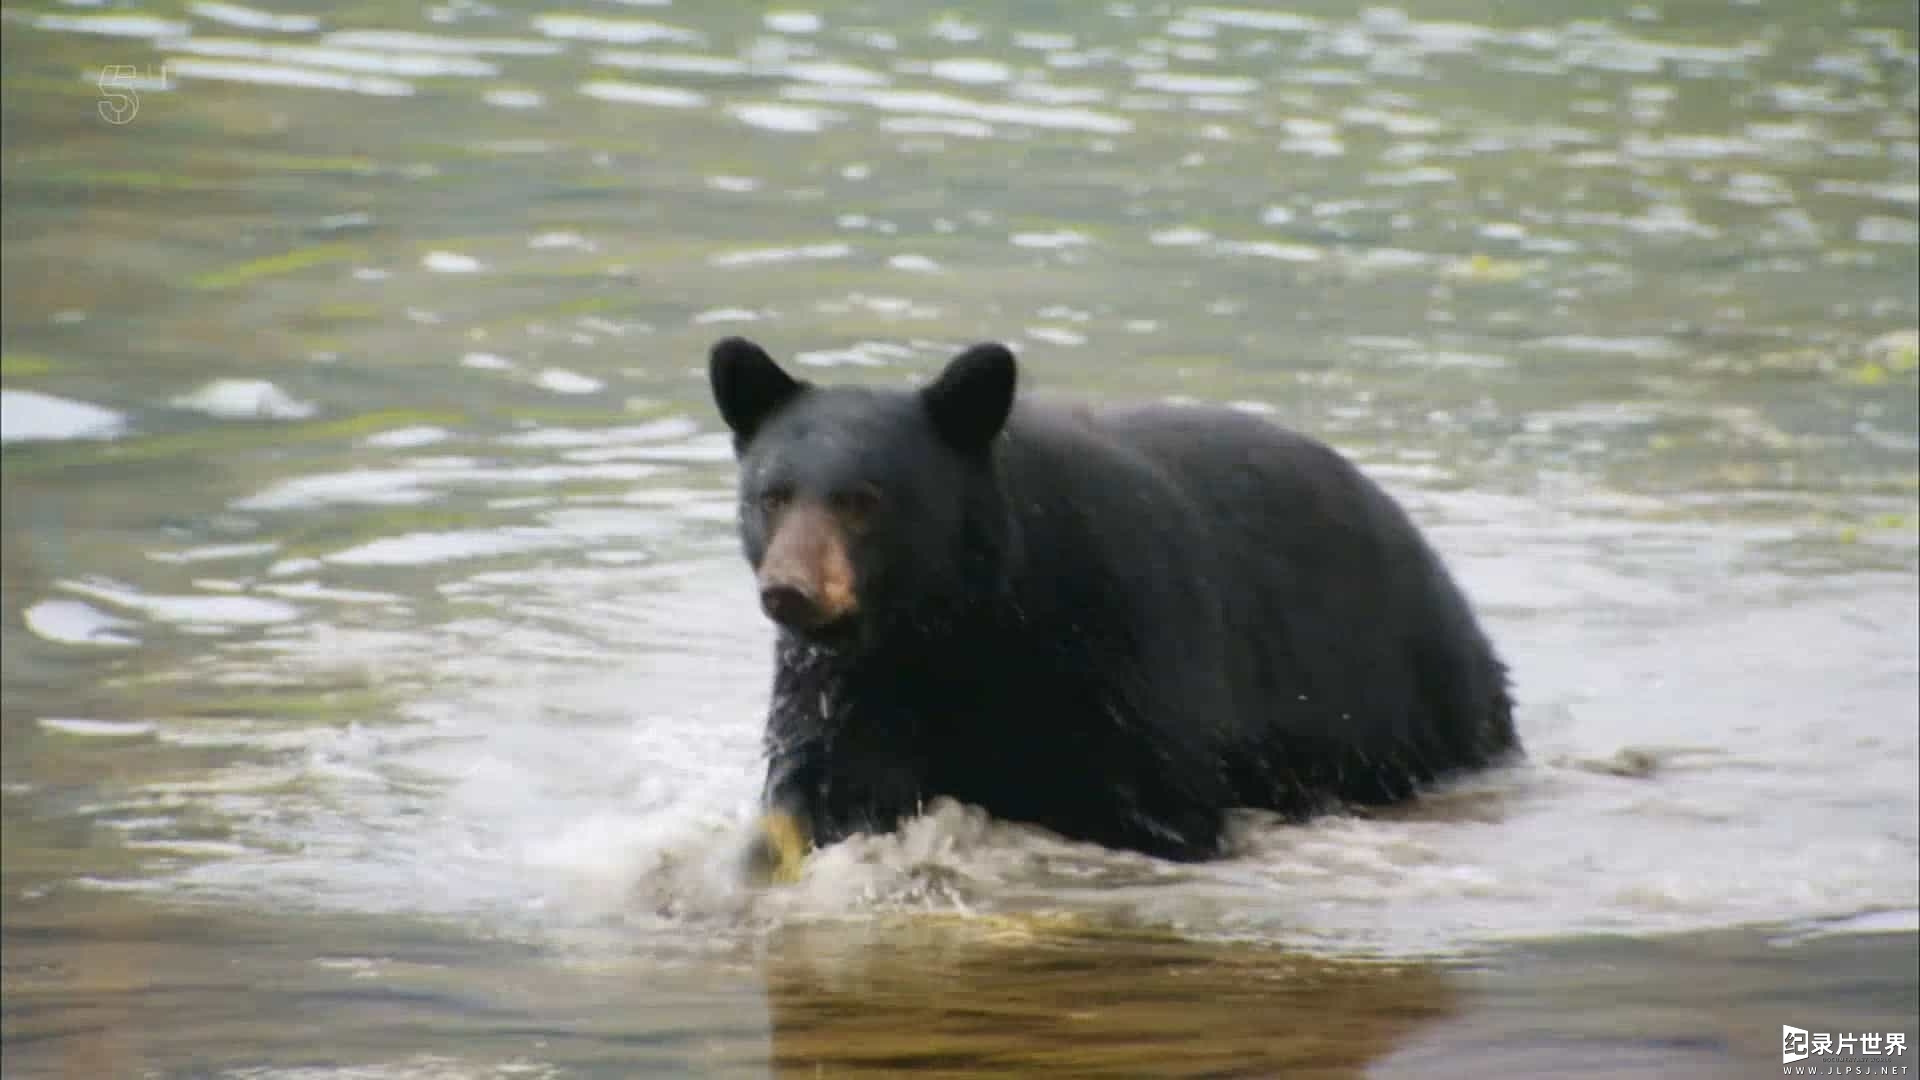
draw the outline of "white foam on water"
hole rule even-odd
[[[727,107],[728,114],[741,123],[757,129],[785,134],[817,133],[838,122],[843,116],[834,110],[774,103],[759,102],[734,104]]]
[[[76,718],[42,717],[37,722],[41,729],[67,735],[88,738],[128,738],[148,736],[157,731],[157,725],[149,721],[123,721]]]
[[[1788,935],[1781,943],[1786,944],[1826,937],[1876,933],[1912,933],[1920,930],[1920,909],[1871,910],[1858,915],[1830,919],[1808,920],[1799,932]]]
[[[167,67],[170,74],[186,78],[247,83],[256,85],[329,90],[381,97],[410,96],[414,91],[412,84],[400,79],[374,75],[353,75],[319,69],[267,62],[205,59],[186,57],[169,59]]]
[[[424,566],[455,561],[549,550],[569,545],[568,539],[548,529],[532,527],[504,527],[492,529],[440,532],[420,532],[381,538],[325,556],[325,562],[347,566]]]
[[[404,52],[384,53],[327,46],[286,45],[234,39],[192,38],[161,43],[169,51],[203,56],[257,60],[286,65],[300,65],[405,77],[457,76],[490,77],[499,73],[495,65],[468,57]]]
[[[824,20],[816,13],[805,11],[772,11],[763,16],[763,23],[767,29],[777,33],[797,35],[808,35],[817,33],[824,27]]]
[[[327,586],[313,581],[267,584],[255,586],[255,592],[297,600],[316,600],[338,603],[388,605],[400,608],[408,607],[406,599],[397,594],[360,589],[346,589]]]
[[[701,42],[702,35],[693,31],[650,20],[612,19],[570,14],[545,14],[531,20],[535,30],[549,37],[566,40],[581,40],[620,45],[630,45],[660,42],[691,44]]]
[[[1075,38],[1070,34],[1055,32],[1031,31],[1016,31],[1011,39],[1015,47],[1028,50],[1050,52],[1071,49],[1075,44]]]
[[[929,68],[929,74],[936,78],[965,85],[992,85],[1012,81],[1013,71],[1007,64],[994,60],[979,58],[952,58],[933,62]]]
[[[1645,359],[1671,358],[1680,355],[1682,350],[1672,339],[1660,336],[1613,336],[1582,334],[1578,335],[1557,335],[1534,339],[1533,346],[1559,351],[1607,356],[1626,356]]]
[[[1016,233],[1009,237],[1009,242],[1016,247],[1049,250],[1080,247],[1090,244],[1092,239],[1085,234],[1072,230],[1056,230],[1043,232],[1026,232]]]
[[[963,44],[977,42],[985,36],[982,27],[951,14],[942,14],[928,31],[934,38],[952,43]]]
[[[565,46],[559,43],[529,39],[474,37],[454,37],[407,31],[377,30],[345,30],[327,34],[321,39],[324,43],[339,47],[451,54],[529,56],[553,55],[564,51]]]
[[[790,87],[785,95],[798,100],[841,104],[862,105],[884,112],[959,117],[991,124],[1007,124],[1049,130],[1061,130],[1113,135],[1132,132],[1134,123],[1124,116],[1076,107],[1052,107],[1004,102],[979,101],[939,91],[800,85]]]
[[[728,268],[772,265],[792,262],[840,259],[850,256],[853,251],[851,246],[841,243],[824,243],[794,247],[777,247],[740,250],[720,253],[710,257],[708,261],[712,266]]]
[[[1024,331],[1026,336],[1037,342],[1064,347],[1077,347],[1086,344],[1087,336],[1079,332],[1059,327],[1029,327]]]
[[[0,388],[0,442],[55,441],[77,439],[113,439],[124,433],[127,425],[124,414],[94,404],[35,391]]]
[[[867,68],[845,63],[822,61],[788,62],[778,67],[778,73],[788,79],[798,82],[830,86],[854,87],[887,85],[891,80],[887,76]]]
[[[34,26],[41,30],[87,33],[112,36],[161,39],[181,36],[190,32],[190,23],[136,14],[69,15],[42,14],[34,17]]]
[[[916,355],[913,349],[890,342],[862,341],[848,347],[805,351],[794,354],[793,360],[796,364],[813,367],[836,367],[843,366],[882,367],[910,360]]]
[[[1213,236],[1209,231],[1189,226],[1179,226],[1155,231],[1148,236],[1149,243],[1158,246],[1180,247],[1201,245],[1212,242]]]
[[[605,80],[599,80],[580,85],[579,92],[584,96],[611,102],[673,108],[700,108],[708,102],[705,94],[681,88]]]
[[[188,6],[189,13],[197,17],[236,28],[291,33],[313,32],[319,28],[321,22],[316,16],[295,14],[276,14],[240,5],[209,0],[196,0]]]
[[[1293,13],[1252,9],[1213,7],[1197,7],[1186,9],[1182,14],[1182,18],[1231,28],[1291,33],[1306,33],[1320,29],[1324,24],[1322,19]]]
[[[128,646],[138,644],[138,639],[120,631],[135,626],[132,622],[110,615],[84,602],[71,600],[43,600],[22,611],[22,619],[28,631],[45,640],[60,644],[94,646]]]
[[[168,839],[157,840],[128,839],[121,842],[124,847],[133,850],[206,857],[232,857],[253,854],[253,850],[242,845],[221,841]]]
[[[1376,127],[1392,135],[1401,136],[1423,136],[1439,134],[1447,130],[1447,125],[1435,118],[1405,112],[1367,107],[1349,107],[1340,112],[1341,123],[1350,127]]]
[[[733,58],[693,53],[665,53],[649,51],[619,50],[601,50],[594,53],[592,59],[595,64],[625,69],[655,71],[680,75],[731,77],[746,75],[752,70],[747,63]]]
[[[528,239],[527,246],[535,250],[570,250],[593,252],[598,250],[598,245],[578,233],[562,230],[536,234]]]
[[[1908,218],[1883,215],[1867,215],[1856,221],[1854,233],[1856,241],[1867,244],[1889,245],[1910,248],[1920,244],[1920,224]]]
[[[504,371],[513,369],[515,365],[510,359],[493,353],[475,351],[464,354],[461,359],[462,366],[478,370]]]
[[[272,577],[284,577],[294,574],[307,573],[321,569],[323,564],[317,559],[308,556],[279,560],[268,567],[267,574]]]
[[[1008,94],[1026,102],[1038,102],[1044,106],[1090,106],[1096,102],[1104,102],[1108,96],[1108,92],[1099,86],[1065,86],[1028,79],[1008,88]]]
[[[1920,183],[1892,181],[1867,181],[1828,179],[1817,182],[1816,189],[1823,194],[1842,194],[1911,206],[1920,203]]]
[[[698,433],[700,426],[688,417],[675,416],[636,425],[596,428],[543,427],[499,438],[503,445],[525,448],[547,448],[612,447],[659,443],[686,439]]]
[[[414,1053],[400,1056],[391,1062],[334,1066],[318,1065],[286,1067],[228,1069],[217,1074],[218,1080],[562,1080],[567,1074],[563,1068],[536,1062],[516,1061],[503,1064],[476,1063],[436,1053]],[[355,977],[377,977],[377,971],[356,972]],[[624,3],[633,3],[637,0],[619,0]]]
[[[948,136],[982,139],[994,137],[995,129],[990,125],[980,121],[953,118],[905,116],[886,119],[881,124],[882,130],[907,135]]]
[[[546,99],[544,95],[537,91],[522,89],[497,87],[486,90],[483,94],[483,101],[492,106],[509,109],[532,109],[544,106]]]
[[[1141,73],[1135,77],[1135,85],[1140,89],[1187,95],[1240,95],[1252,93],[1259,88],[1259,81],[1250,77],[1230,76],[1211,76],[1160,71]]]
[[[260,542],[206,545],[175,551],[157,551],[148,553],[149,558],[161,563],[185,564],[253,558],[274,553],[281,547],[278,542],[267,541]]]
[[[148,594],[129,586],[107,580],[67,581],[56,582],[57,588],[120,608],[136,611],[152,620],[181,626],[213,629],[276,624],[294,621],[300,617],[302,610],[291,604],[242,595]]]
[[[466,487],[531,486],[585,482],[632,482],[660,473],[661,466],[642,464],[544,464],[524,466],[474,464],[458,459],[447,463],[388,468],[365,468],[291,478],[233,502],[232,508],[243,511],[293,511],[336,505],[396,506],[429,502],[452,490]],[[670,457],[662,452],[661,461]]]
[[[433,251],[424,256],[421,261],[423,268],[435,273],[473,273],[483,270],[486,265],[480,260],[472,256],[460,253],[444,251]]]
[[[596,393],[604,389],[606,384],[602,380],[563,369],[550,368],[542,371],[535,379],[536,385],[551,392],[570,395],[576,395]]]
[[[313,416],[318,410],[312,403],[296,399],[271,382],[263,380],[222,378],[210,381],[192,392],[174,397],[169,403],[175,407],[197,411],[217,418],[238,420],[251,419],[296,420]]]
[[[1636,37],[1619,31],[1609,24],[1595,21],[1581,21],[1573,24],[1547,44],[1557,49],[1557,60],[1571,68],[1588,68],[1604,72],[1643,75],[1658,75],[1670,65],[1682,63],[1702,67],[1728,68],[1767,56],[1772,47],[1768,42],[1757,38],[1729,46],[1698,45]]]
[[[386,430],[364,437],[359,444],[371,448],[394,449],[414,448],[441,443],[452,437],[452,433],[445,428],[428,425],[419,425]]]
[[[1321,261],[1326,255],[1320,249],[1305,245],[1289,244],[1267,241],[1223,241],[1216,247],[1219,252],[1226,255],[1236,255],[1277,260],[1285,262],[1310,263]]]
[[[434,470],[370,468],[303,477],[281,482],[257,494],[235,501],[234,509],[246,511],[304,508],[330,504],[403,505],[428,501],[435,496],[429,486],[447,479],[444,473]]]

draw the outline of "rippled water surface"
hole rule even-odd
[[[1920,906],[1920,405],[1916,16],[1910,2],[1781,0],[1277,5],[504,3],[62,4],[4,7],[1,607],[5,1072],[10,1076],[393,1077],[703,1075],[1744,1075],[1771,1065],[1780,1026],[1916,1032]],[[731,534],[731,461],[702,376],[708,343],[749,333],[816,378],[904,385],[977,338],[1010,340],[1041,393],[1226,401],[1322,436],[1355,457],[1405,501],[1455,566],[1515,669],[1528,761],[1396,810],[1289,827],[1248,815],[1228,860],[1191,867],[1089,849],[944,804],[898,833],[820,852],[792,888],[746,889],[735,865],[757,787],[770,647]]]

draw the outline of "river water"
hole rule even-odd
[[[458,1077],[969,1075],[1753,1075],[1774,1065],[1781,1027],[1915,1033],[1920,1002],[1920,477],[1916,12],[1907,0],[1351,5],[805,3],[790,7],[652,2],[63,5],[47,0],[4,9],[4,483],[0,817],[7,1076]],[[756,790],[771,646],[731,536],[731,461],[702,376],[710,341],[749,333],[815,378],[904,384],[981,337],[1014,343],[1029,387],[1084,397],[1229,401],[1333,441],[1402,497],[1456,568],[1514,669],[1528,760],[1397,810],[1290,827],[1247,816],[1228,860],[1187,867],[1085,848],[943,804],[902,831],[821,852],[793,887],[749,890],[735,865]]]

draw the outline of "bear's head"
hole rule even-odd
[[[729,337],[711,350],[709,372],[715,403],[731,430],[739,465],[739,526],[745,552],[756,573],[762,608],[784,630],[811,644],[847,650],[951,614],[996,558],[1005,516],[998,509],[994,446],[1013,408],[1016,377],[1015,358],[1002,344],[978,344],[955,357],[936,380],[917,391],[818,386],[793,378],[753,342]]]

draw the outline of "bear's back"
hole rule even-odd
[[[1086,453],[1129,458],[1136,482],[1149,490],[1135,492],[1139,502],[1190,516],[1190,526],[1206,529],[1215,556],[1233,562],[1252,561],[1231,578],[1240,583],[1267,581],[1277,557],[1299,574],[1336,575],[1364,567],[1371,574],[1383,563],[1410,563],[1423,574],[1425,546],[1397,504],[1345,457],[1316,439],[1238,410],[1198,405],[1155,404],[1101,409],[1035,406],[1027,418],[1031,423],[1076,428],[1079,439],[1062,443],[1072,455],[1071,442],[1083,440]]]
[[[1284,735],[1282,757],[1298,754],[1357,780],[1297,777],[1318,787],[1333,783],[1344,797],[1375,801],[1371,762],[1412,757],[1390,771],[1428,778],[1418,758],[1437,765],[1476,763],[1513,743],[1502,670],[1455,582],[1397,502],[1342,454],[1313,438],[1239,410],[1195,405],[1158,404],[1100,409],[1034,407],[1025,424],[1046,427],[1063,448],[1081,442],[1088,454],[1131,458],[1130,476],[1140,489],[1130,501],[1147,513],[1181,516],[1179,523],[1115,516],[1113,526],[1186,539],[1189,559],[1205,559],[1210,596],[1190,598],[1217,608],[1241,730],[1268,747],[1274,734]],[[1404,795],[1404,776],[1383,776],[1382,800]]]

